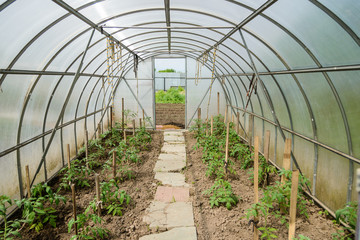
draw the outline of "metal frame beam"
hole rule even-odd
[[[170,26],[171,28],[170,19],[170,0],[164,0],[165,10],[165,14],[167,30],[168,46],[168,50],[170,54],[171,48],[171,31]]]

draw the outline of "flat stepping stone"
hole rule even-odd
[[[180,202],[168,203],[157,201],[152,201],[148,209],[146,209],[146,213],[143,219],[143,221],[149,224],[149,229],[169,230],[176,227],[185,227],[194,226],[194,222],[192,206],[191,202]]]
[[[183,174],[179,173],[158,172],[157,172],[156,171],[155,178],[156,179],[162,182],[163,185],[168,185],[176,187],[189,187],[189,186],[185,181],[185,177]]]
[[[169,187],[159,186],[156,191],[155,195],[155,199],[156,201],[169,202],[185,202],[189,200],[189,188],[177,187]]]
[[[172,160],[185,161],[186,157],[186,153],[182,152],[178,152],[180,153],[162,153],[158,156],[158,160],[169,161],[167,160]]]
[[[161,150],[162,153],[172,153],[177,154],[186,153],[185,146],[185,145],[186,144],[178,142],[180,143],[174,144],[164,143],[164,144]]]
[[[186,165],[185,156],[178,155],[174,154],[160,154],[159,159],[156,163],[154,169],[155,172],[177,172],[183,169]]]
[[[149,235],[141,237],[139,240],[186,240],[197,240],[197,236],[196,229],[195,227],[182,227],[178,228],[174,228],[168,231],[162,233]]]
[[[164,135],[164,142],[179,142],[184,143],[185,141],[185,140],[184,136],[168,135]]]
[[[164,136],[183,136],[183,132],[177,131],[165,131],[164,134]]]

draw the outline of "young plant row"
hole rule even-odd
[[[135,135],[125,140],[121,131],[117,130],[119,125],[117,123],[115,127],[101,135],[101,138],[89,141],[88,151],[89,153],[88,157],[78,158],[71,162],[70,167],[66,167],[60,171],[62,175],[58,189],[55,191],[45,183],[40,183],[32,187],[31,192],[31,197],[20,200],[13,200],[9,197],[4,195],[0,196],[0,218],[4,221],[0,228],[0,239],[7,240],[17,237],[21,237],[20,232],[26,227],[39,233],[44,227],[48,225],[55,228],[57,223],[58,209],[60,204],[66,204],[67,198],[63,195],[71,189],[71,184],[75,185],[77,189],[90,187],[90,182],[94,177],[95,171],[102,165],[102,173],[109,170],[113,167],[113,152],[116,152],[116,176],[100,183],[100,202],[95,198],[89,204],[83,213],[78,214],[76,219],[71,219],[68,223],[68,231],[71,232],[76,224],[79,232],[72,237],[72,239],[102,239],[108,236],[109,231],[100,224],[103,222],[102,217],[96,214],[98,208],[101,208],[101,214],[122,215],[124,207],[130,204],[131,200],[129,195],[124,191],[119,188],[119,183],[128,179],[134,178],[135,174],[128,165],[130,162],[135,163],[142,162],[138,155],[140,151],[147,150],[152,140],[151,135],[146,131],[144,127],[137,129]],[[7,211],[15,205],[22,211],[22,219],[7,220]],[[84,156],[85,148],[80,150],[80,156]],[[105,164],[101,163],[105,160]]]

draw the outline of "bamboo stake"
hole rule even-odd
[[[238,133],[239,135],[239,116],[240,116],[239,112],[237,112],[236,121],[235,127],[237,135]]]
[[[220,94],[221,93],[217,92],[217,115],[221,114],[220,113]]]
[[[71,167],[70,158],[70,146],[71,145],[67,144],[67,160],[68,166],[69,172]]]
[[[28,198],[32,197],[31,196],[30,185],[30,178],[29,169],[29,165],[27,165],[25,166],[26,178],[26,185],[28,194]]]
[[[125,113],[124,110],[124,98],[122,98],[122,131],[124,132],[125,125],[124,118]]]
[[[100,193],[99,178],[99,174],[95,174],[95,179],[96,193],[97,205],[96,203],[97,209],[97,214],[100,218],[101,214],[101,210],[100,197]]]
[[[213,116],[211,116],[211,135],[213,135]]]
[[[292,173],[292,184],[291,188],[290,207],[290,215],[289,234],[289,238],[287,239],[292,240],[295,236],[295,232],[296,214],[297,196],[298,192],[299,172],[298,170],[294,170]]]
[[[225,109],[224,120],[225,125],[227,122],[227,110],[228,110],[226,105]]]
[[[290,170],[291,162],[290,160],[291,156],[291,139],[288,139],[288,137],[285,141],[285,145],[283,159],[283,164],[282,168],[284,168],[286,170]],[[285,177],[283,174],[281,177],[281,183],[285,183]]]
[[[113,177],[115,180],[116,176],[116,151],[113,151]]]
[[[254,195],[254,202],[255,204],[258,203],[259,199],[258,188],[258,171],[259,165],[258,161],[259,147],[259,140],[258,136],[255,136],[254,141]],[[254,218],[254,240],[258,240],[259,238],[259,233],[255,223],[259,222],[257,218]]]
[[[133,128],[133,135],[135,135],[135,119],[132,120]]]
[[[77,219],[76,205],[75,190],[75,184],[72,184],[71,186],[72,194],[73,210],[73,214],[75,221],[74,226],[75,230],[75,234],[78,235],[78,230],[76,221]]]
[[[226,138],[226,142],[225,157],[225,169],[227,173],[228,160],[228,156],[229,140],[229,128],[230,124],[228,121],[227,126]]]
[[[86,161],[86,168],[89,169],[88,162],[88,132],[86,129],[85,134],[85,147]]]

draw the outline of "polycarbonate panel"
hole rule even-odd
[[[354,179],[353,183],[352,188],[352,192],[351,201],[355,201],[354,202],[358,201],[358,192],[356,191],[357,181],[355,179],[357,179],[357,172],[358,171],[354,170],[353,175],[353,179]],[[360,164],[354,163],[353,166],[354,169],[358,169],[360,168]]]
[[[21,141],[27,140],[42,133],[43,128],[43,124],[46,108],[50,97],[51,91],[55,86],[60,76],[41,76],[34,89],[29,99],[23,119],[23,122],[21,128]]]
[[[359,82],[360,76],[360,71],[350,71],[346,72],[334,72],[328,73],[339,95],[341,101],[344,107],[345,112],[347,119],[349,125],[352,143],[353,151],[353,156],[360,158],[360,127],[359,122],[360,110],[359,106],[360,98],[359,94],[360,90],[360,86]]]
[[[274,162],[275,162],[275,153],[276,155],[275,146],[276,140],[278,136],[276,136],[275,131],[276,133],[275,128],[276,130],[275,126],[267,122],[264,122],[264,126],[265,130],[264,132],[266,133],[266,131],[270,131],[270,135],[269,152],[269,159]]]
[[[278,52],[283,59],[284,59],[291,69],[317,67],[313,60],[301,45],[300,45],[289,35],[277,26],[266,19],[260,16],[259,16],[247,24],[245,28],[249,30],[262,39],[266,40],[267,43]]]
[[[346,203],[348,179],[349,173],[349,160],[343,158],[336,154],[324,149],[321,147],[319,147],[318,160],[318,167],[316,185],[316,197],[325,203],[330,209],[338,209],[343,207]]]
[[[18,178],[18,171],[16,159],[16,152],[13,152],[9,154],[2,157],[1,156],[0,162],[1,166],[0,171],[0,191],[1,195],[6,195],[12,198],[13,199],[20,199],[19,183]]]
[[[228,20],[236,24],[240,23],[243,20],[249,15],[251,14],[251,11],[227,1],[223,1],[219,6],[219,1],[215,0],[209,0],[204,3],[203,1],[184,0],[180,1],[174,1],[170,2],[170,5],[172,12],[174,8],[187,9],[191,8],[196,10],[201,9],[201,14],[205,13],[217,16]],[[212,25],[212,22],[209,21],[205,21],[200,24],[206,26],[219,26],[217,25]],[[232,26],[228,23],[225,23],[221,26]],[[194,17],[189,17],[188,19],[198,20],[192,18]],[[189,13],[183,13],[186,17]],[[201,18],[201,15],[194,18]],[[175,22],[178,18],[174,18]],[[171,18],[173,22],[173,17],[171,17]]]
[[[343,21],[354,31],[357,36],[360,36],[360,27],[359,29],[360,23],[359,13],[360,11],[360,1],[354,0],[344,0],[340,1],[334,0],[319,0],[319,1],[334,13]]]
[[[19,0],[14,2],[2,11],[0,15],[0,28],[2,33],[0,44],[0,68],[7,68],[10,63],[22,48],[40,31],[53,21],[63,15],[67,12],[51,1],[34,0],[30,1],[24,0]]]
[[[95,86],[92,91],[91,95],[89,95],[89,98],[87,106],[87,113],[91,113],[95,111],[96,111],[96,107],[98,96],[99,91],[102,89],[102,81],[97,81],[96,85]]]
[[[195,60],[191,58],[187,58],[187,78],[193,79],[194,77],[195,79],[196,71],[196,64],[197,64]],[[201,76],[201,78],[207,78],[211,78],[211,70],[210,70],[205,66],[203,66],[200,62],[201,73],[201,75],[199,71],[199,76]],[[200,79],[200,80],[201,81],[203,79]]]
[[[68,92],[72,83],[74,77],[72,76],[64,76],[57,87],[55,93],[53,94],[47,115],[46,122],[45,131],[50,130],[54,128],[55,124],[59,117]],[[53,90],[52,88],[51,91]]]
[[[16,145],[16,133],[17,133],[20,115],[25,95],[27,93],[28,87],[30,83],[36,76],[15,75],[7,75],[4,82],[1,86],[2,91],[0,91],[0,133],[1,131],[0,140],[0,152],[1,152],[15,145]]]
[[[276,151],[276,164],[281,167],[283,166],[283,157],[284,153],[285,141],[282,136],[279,128],[277,128],[277,134]],[[291,134],[285,131],[283,131],[286,139],[287,138],[292,139],[292,138]]]
[[[323,66],[339,65],[356,64],[360,62],[360,48],[341,26],[337,23],[323,11],[309,1],[304,0],[294,1],[287,1],[283,0],[277,2],[265,11],[263,12],[287,28],[304,43],[309,50],[317,57]]]
[[[314,135],[311,122],[312,120],[303,95],[301,93],[299,88],[294,79],[291,75],[276,75],[276,79],[283,92],[285,96],[292,116],[293,126],[295,131],[313,139]],[[277,95],[273,94],[271,97],[276,98]],[[278,115],[278,110],[276,112]],[[284,123],[280,121],[282,124]]]
[[[224,41],[224,46],[220,46],[219,49],[222,52],[227,55],[230,59],[236,63],[236,67],[234,72],[229,72],[232,73],[253,72],[251,65],[251,61],[249,59],[246,49],[237,43],[230,39],[228,39]],[[230,62],[230,63],[233,67],[235,64]],[[240,66],[241,70],[239,68]]]
[[[86,107],[88,99],[97,81],[97,78],[91,78],[88,82],[80,99],[78,104],[78,108],[76,117],[80,117],[84,115],[85,115]]]
[[[308,178],[310,182],[309,188],[312,190],[313,180],[314,167],[315,157],[315,151],[314,144],[311,143],[299,137],[295,136],[294,139],[294,147],[293,152],[296,159],[302,172],[306,178]]]
[[[296,74],[296,75],[308,98],[314,113],[315,120],[317,124],[318,140],[343,152],[347,152],[347,142],[344,124],[338,105],[329,85],[324,77],[321,73],[311,73],[307,74]]]
[[[68,158],[67,151],[67,146],[69,143],[70,147],[70,159],[71,159],[76,155],[75,142],[74,128],[74,124],[71,124],[63,128],[62,129],[62,134],[63,142],[64,156],[66,160]]]
[[[69,41],[84,29],[89,26],[74,16],[69,16],[58,23],[52,27],[43,34],[25,51],[13,67],[17,69],[42,70],[55,53]],[[84,49],[87,43],[83,43]]]

